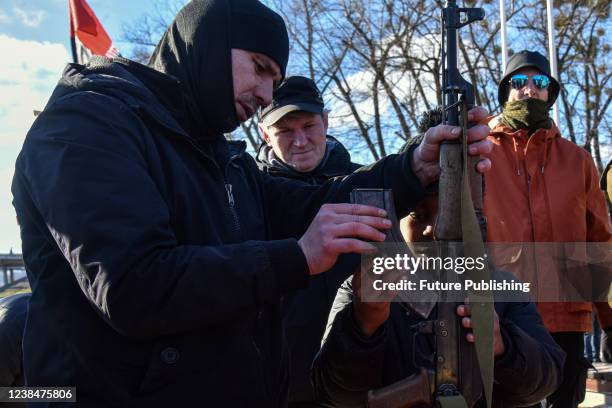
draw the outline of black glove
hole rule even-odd
[[[607,327],[602,329],[601,340],[601,351],[600,355],[602,362],[608,363],[612,363],[612,327]]]

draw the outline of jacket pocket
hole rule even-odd
[[[156,342],[151,353],[149,363],[140,385],[140,391],[144,393],[150,393],[165,386],[174,379],[180,377],[184,364],[181,360],[184,359],[185,349],[184,345],[178,345],[176,341],[165,341],[161,340]]]
[[[207,344],[206,337],[203,333],[192,333],[181,336],[167,336],[156,340],[151,352],[148,366],[143,376],[140,386],[140,392],[147,393],[162,389],[174,383],[187,381],[192,384],[199,384],[204,387],[213,380],[213,375],[224,368],[214,349]]]
[[[181,336],[170,336],[157,340],[151,354],[149,364],[143,376],[139,390],[143,394],[168,395],[176,389],[190,389],[203,394],[214,394],[216,398],[221,398],[226,402],[225,406],[265,406],[264,368],[263,361],[258,357],[251,343],[253,338],[242,330],[235,331],[236,327],[225,325],[216,329],[207,330],[197,333],[187,333]]]

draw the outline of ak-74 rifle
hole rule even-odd
[[[415,327],[416,332],[435,335],[434,371],[423,369],[418,373],[391,385],[368,392],[368,407],[373,408],[406,408],[428,406],[444,408],[472,408],[484,393],[488,407],[491,407],[493,375],[493,311],[492,295],[486,292],[468,293],[472,311],[471,315],[475,344],[467,343],[465,331],[456,312],[458,302],[454,299],[445,299],[442,292],[437,299],[437,316],[435,320],[426,320]],[[484,18],[484,10],[480,8],[459,8],[454,0],[448,0],[442,12],[443,81],[444,103],[442,107],[443,124],[463,127],[463,140],[456,142],[443,142],[440,153],[439,208],[434,235],[439,244],[439,256],[444,257],[486,257],[483,241],[487,223],[482,215],[482,178],[475,168],[479,158],[467,156],[467,111],[475,106],[474,87],[459,74],[457,55],[457,37],[459,28]],[[355,190],[352,195],[352,202],[377,206],[386,210],[394,226],[387,234],[386,242],[398,243],[404,239],[399,231],[391,194],[385,190]],[[470,275],[470,279],[487,281],[489,277],[488,265]],[[413,309],[419,310],[419,303],[414,301]],[[449,279],[457,279],[457,275],[451,272]]]

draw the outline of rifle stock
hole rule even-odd
[[[421,368],[419,373],[414,374],[388,386],[375,390],[368,391],[368,408],[408,408],[430,406],[433,404],[432,396],[433,392],[432,385],[433,373]]]

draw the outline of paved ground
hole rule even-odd
[[[580,408],[599,408],[612,407],[612,394],[595,393],[591,392],[587,392],[584,402],[580,406]]]
[[[587,394],[583,403],[579,407],[588,408],[595,408],[612,407],[612,364],[598,363],[594,363],[595,369],[589,370],[587,382]]]

